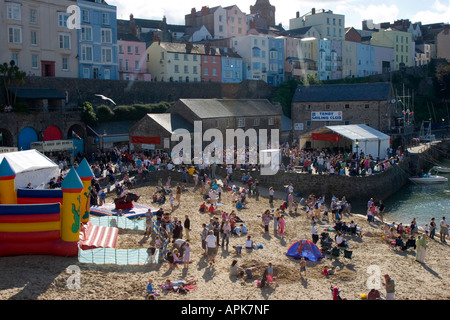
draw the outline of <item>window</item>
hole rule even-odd
[[[82,21],[86,23],[89,23],[89,11],[85,9],[83,9],[82,12]]]
[[[208,76],[208,68],[204,68],[203,73],[204,76]]]
[[[32,55],[32,62],[31,66],[33,69],[37,69],[38,67],[38,56],[36,55]]]
[[[175,65],[174,67],[174,71],[175,73],[179,73],[179,65]]]
[[[351,123],[349,121],[345,121],[344,124],[345,125],[349,125]]]
[[[174,60],[179,60],[179,55],[180,54],[176,53],[174,55]]]
[[[127,50],[128,54],[132,54],[132,47],[131,46],[127,46]]]
[[[239,121],[238,122],[237,126],[240,127],[245,127],[245,119],[241,118],[237,120]]]
[[[136,55],[140,55],[140,53],[139,46],[135,46],[135,53]]]
[[[330,109],[330,105],[326,105],[326,109],[329,110]]]
[[[124,53],[123,49],[123,45],[119,45],[119,54],[123,54]]]
[[[261,51],[258,47],[254,47],[252,50],[252,56],[256,58],[260,57],[260,51]]]
[[[14,52],[12,54],[11,60],[13,60],[14,61],[16,66],[19,66],[19,60],[18,53]]]
[[[15,3],[9,3],[7,6],[7,18],[11,20],[21,20],[21,13],[20,6],[22,5]]]
[[[212,57],[212,61],[215,65],[216,61],[216,57],[214,57],[216,56]]]
[[[212,71],[212,75],[215,76],[217,75],[217,71],[216,68],[213,68]]]
[[[311,127],[311,121],[307,121],[306,124],[307,127]]]
[[[254,120],[254,124],[252,125],[256,126],[259,126],[260,124],[260,119],[259,118],[255,118]]]
[[[101,32],[101,38],[103,43],[112,43],[112,39],[111,30],[109,29],[102,29]]]
[[[36,46],[37,46],[37,31],[32,30],[30,33],[30,41],[31,45]]]
[[[193,73],[196,74],[198,73],[197,68],[197,66],[193,66]]]
[[[209,62],[208,61],[208,58],[205,54],[203,61],[205,63]]]
[[[307,104],[305,109],[307,110],[311,110],[311,105],[308,104],[308,106]]]
[[[62,70],[67,71],[68,69],[68,58],[66,57],[62,57]]]
[[[365,104],[365,108],[368,109],[369,108],[369,104]]]
[[[37,24],[37,10],[35,9],[30,9],[30,24]]]
[[[197,61],[197,55],[193,55],[193,61]]]
[[[140,64],[138,60],[136,60],[135,63],[135,69],[136,71],[140,71]]]
[[[58,26],[61,27],[67,27],[67,21],[69,16],[68,15],[63,13],[59,13],[58,16]]]
[[[92,61],[93,57],[93,50],[92,46],[82,46],[81,51],[82,52],[81,55],[82,61]]]
[[[110,48],[102,48],[102,63],[111,63],[112,61],[112,49]]]
[[[269,118],[268,121],[268,125],[274,125],[274,119],[273,118]]]
[[[8,30],[8,36],[9,34],[8,41],[11,43],[22,43],[22,32],[21,27],[9,27]]]
[[[188,55],[186,54],[184,54],[184,61],[188,61],[189,59],[188,60]]]
[[[125,60],[125,70],[128,71],[129,71],[129,60]]]
[[[59,37],[59,48],[62,49],[70,49],[71,47],[70,34],[60,34]]]
[[[109,22],[109,14],[107,13],[102,13],[102,23],[103,25],[107,25],[111,24]]]
[[[184,73],[187,74],[189,73],[188,68],[188,66],[184,66]]]
[[[350,105],[349,104],[345,104],[345,108],[348,109],[350,108]]]
[[[81,40],[84,41],[92,41],[92,27],[82,27],[81,30]],[[122,52],[120,53],[123,53],[123,49],[122,47]],[[121,47],[120,45],[119,48]]]

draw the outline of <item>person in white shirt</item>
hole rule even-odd
[[[210,264],[211,266],[214,262],[215,264],[215,257],[217,253],[217,239],[212,230],[210,230],[208,235],[205,240],[206,241],[207,249],[207,255],[209,258]]]
[[[314,222],[312,226],[312,235],[313,243],[315,244],[317,243],[319,239],[319,235],[316,227],[316,222]]]
[[[448,230],[449,226],[445,219],[445,217],[444,216],[440,222],[440,238],[441,242],[446,243],[446,237],[448,234]]]

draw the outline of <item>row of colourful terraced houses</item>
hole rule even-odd
[[[301,26],[285,32],[280,25],[278,33],[268,32],[269,27],[263,32],[256,25],[256,16],[243,13],[236,5],[228,7],[203,8],[196,15],[211,15],[218,21],[242,21],[242,33],[219,36],[207,30],[204,26],[196,26],[188,33],[188,26],[168,25],[164,17],[162,21],[138,19],[117,20],[117,8],[101,0],[61,0],[56,3],[49,0],[26,0],[19,2],[1,0],[0,5],[0,46],[7,49],[0,51],[0,62],[13,61],[29,75],[49,77],[72,77],[96,79],[190,82],[210,81],[228,83],[240,83],[243,79],[261,80],[276,86],[290,77],[303,78],[311,75],[323,80],[365,76],[398,70],[401,65],[414,66],[415,44],[411,33],[395,30],[385,30],[373,33],[370,42],[347,40],[347,32],[357,32],[352,28],[345,28],[345,16],[328,11],[312,12],[305,15],[305,22],[314,17],[321,18],[324,28],[319,24]],[[66,11],[73,4],[79,8],[79,27],[71,28],[74,14]],[[209,42],[196,42],[195,32],[203,34]],[[334,37],[328,25],[340,25]],[[176,32],[181,27],[184,31]],[[222,27],[226,30],[234,28]]]

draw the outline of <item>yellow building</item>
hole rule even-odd
[[[408,32],[404,32],[396,30],[390,29],[382,29],[378,32],[374,32],[370,41],[371,45],[394,48],[394,70],[399,70],[402,63],[403,63],[405,67],[410,67],[414,65],[414,61],[412,57],[414,56],[413,44],[412,39],[412,34]]]
[[[202,45],[193,45],[189,48],[184,43],[155,42],[147,48],[147,69],[157,81],[170,82],[168,81],[179,82],[200,82],[202,77],[201,70],[201,62],[202,54],[205,55],[205,47]],[[220,55],[216,58],[220,61]]]

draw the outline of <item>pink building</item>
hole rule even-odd
[[[222,65],[220,51],[219,49],[213,48],[208,49],[205,45],[205,54],[201,56],[201,63],[202,81],[209,82],[222,82]]]
[[[119,34],[117,43],[118,43],[119,80],[130,80],[151,81],[152,77],[147,71],[146,56],[146,43],[138,41],[138,40],[134,35],[128,34]]]

